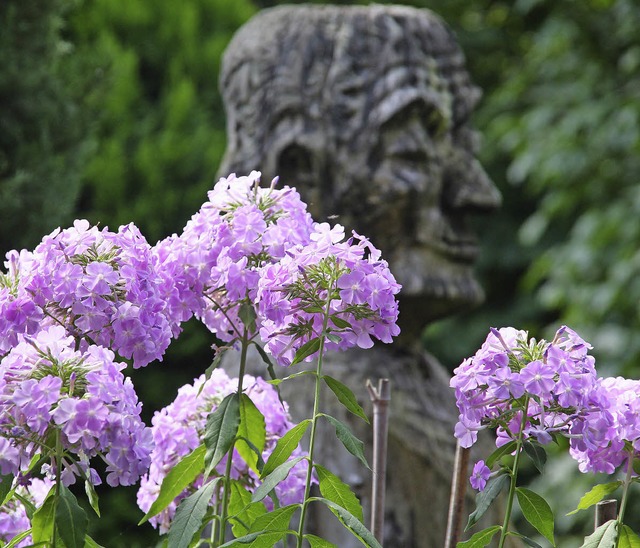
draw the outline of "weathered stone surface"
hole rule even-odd
[[[477,253],[476,238],[466,223],[470,214],[489,212],[499,205],[501,197],[474,157],[476,136],[467,122],[480,93],[469,80],[462,53],[448,27],[430,11],[400,6],[339,7],[333,6],[288,6],[262,11],[238,31],[224,55],[220,83],[228,119],[228,147],[219,174],[261,170],[266,181],[279,174],[281,183],[297,187],[317,220],[330,219],[369,237],[380,248],[402,286],[400,315],[403,334],[394,346],[329,356],[324,371],[350,385],[365,408],[369,408],[365,379],[391,378],[392,388],[387,504],[386,547],[442,548],[454,452],[453,427],[457,414],[445,369],[420,348],[419,334],[428,322],[481,302],[483,293],[472,272]],[[323,432],[318,459],[354,486],[367,509],[371,474],[339,447],[330,428]],[[341,533],[335,518],[319,513],[313,516],[313,528],[342,548],[360,545]],[[300,401],[301,385],[289,386],[294,419],[310,416],[310,402]],[[343,414],[367,445],[371,446],[370,428]],[[324,409],[341,415],[329,393]]]

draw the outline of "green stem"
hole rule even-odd
[[[53,514],[54,516],[52,532],[52,548],[56,548],[57,544],[57,523],[55,518],[57,511],[57,506],[60,499],[61,481],[62,468],[63,452],[61,440],[60,431],[56,429],[55,440],[55,453],[54,457],[56,474],[55,479],[54,510]]]
[[[223,545],[225,541],[227,518],[228,520],[228,507],[230,492],[230,486],[232,462],[235,445],[235,438],[229,450],[227,458],[224,480],[224,486],[220,520],[219,541],[219,545]],[[243,389],[243,379],[246,366],[247,353],[249,344],[249,335],[248,330],[245,326],[241,340],[241,346],[240,367],[238,379],[238,389],[236,390],[240,399]]]
[[[509,531],[509,527],[515,494],[518,471],[522,450],[524,431],[526,424],[529,398],[527,396],[524,402],[522,419],[516,442],[515,456],[512,469],[510,475],[510,484],[508,496],[506,504],[505,515],[501,531],[499,544],[499,548],[503,548]]]
[[[621,529],[623,524],[623,520],[627,504],[628,498],[629,487],[631,483],[633,472],[633,455],[631,451],[629,451],[628,458],[627,469],[625,479],[623,486],[623,491],[621,499],[621,503],[620,508],[617,519],[618,525],[618,534],[616,542],[616,546],[618,545],[619,537],[619,533]]]
[[[320,344],[315,377],[315,387],[312,426],[310,435],[309,450],[307,459],[309,464],[307,472],[304,496],[301,511],[297,537],[297,548],[302,548],[303,541],[304,525],[308,507],[313,473],[313,458],[315,445],[317,421],[319,417],[319,408],[321,381],[321,376],[324,350],[330,312],[330,306],[331,300],[329,296],[326,303],[322,332],[320,336]]]

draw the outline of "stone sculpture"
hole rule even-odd
[[[476,238],[467,225],[469,214],[490,212],[500,204],[500,195],[475,158],[476,138],[468,120],[481,93],[470,81],[462,53],[450,29],[430,11],[400,6],[285,6],[262,11],[238,31],[224,54],[220,83],[227,115],[228,147],[219,171],[221,175],[261,170],[265,181],[279,174],[281,183],[297,187],[317,220],[330,219],[367,236],[381,249],[402,287],[400,302],[401,336],[393,346],[330,356],[324,371],[348,384],[366,407],[365,379],[390,378],[392,390],[387,485],[385,545],[395,548],[442,548],[454,451],[453,426],[457,416],[447,371],[421,348],[419,334],[428,322],[480,303],[484,295],[472,271],[477,252]],[[356,459],[328,444],[317,462],[325,463],[355,488],[367,508],[369,493],[369,473]],[[315,515],[314,530],[343,548],[360,544],[341,534],[334,517]],[[370,447],[370,428],[352,422],[357,435]],[[291,411],[299,419],[310,415],[304,402]]]

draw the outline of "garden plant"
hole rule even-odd
[[[594,359],[589,353],[591,346],[569,327],[561,326],[551,342],[529,338],[527,332],[512,328],[492,329],[482,346],[473,357],[466,359],[455,371],[450,385],[454,388],[460,415],[454,433],[461,447],[468,448],[476,443],[480,429],[495,428],[496,450],[485,459],[475,463],[470,479],[471,486],[478,491],[476,509],[469,517],[467,528],[473,527],[499,495],[506,492],[504,521],[477,532],[467,541],[457,543],[460,548],[485,547],[499,534],[499,548],[503,548],[509,536],[515,537],[528,546],[542,546],[536,541],[512,529],[512,513],[516,498],[524,518],[539,532],[541,541],[556,547],[554,535],[554,514],[549,503],[535,492],[518,484],[518,475],[524,459],[528,457],[539,471],[543,470],[547,457],[545,447],[564,438],[568,443],[568,450],[581,472],[613,474],[621,470],[623,478],[597,485],[582,497],[573,513],[589,508],[618,490],[622,491],[619,511],[616,517],[601,524],[583,540],[582,548],[626,548],[640,546],[640,538],[624,521],[631,485],[639,482],[638,473],[640,442],[640,381],[618,378],[598,378]]]
[[[76,498],[75,484],[84,483],[87,500],[97,517],[101,512],[95,487],[104,481],[111,487],[139,484],[140,523],[149,521],[164,534],[163,546],[274,546],[290,537],[297,546],[327,547],[333,544],[306,531],[305,520],[310,504],[326,504],[339,521],[367,546],[380,546],[365,526],[359,501],[342,480],[313,459],[317,423],[327,421],[346,450],[366,464],[362,444],[343,423],[319,409],[321,390],[330,390],[351,413],[369,421],[349,388],[321,371],[325,354],[353,347],[371,348],[375,339],[389,344],[398,333],[396,295],[400,288],[379,252],[366,237],[354,233],[346,239],[343,227],[314,222],[294,188],[260,187],[258,171],[246,177],[222,178],[182,232],[150,246],[133,223],[113,232],[78,219],[72,227],[51,233],[32,251],[8,252],[5,272],[0,275],[0,407],[1,536],[4,546],[99,546],[88,534],[88,515]],[[151,428],[140,419],[141,403],[124,369],[154,366],[191,316],[201,319],[215,337],[216,359],[193,383],[182,387],[172,403],[154,414]],[[277,386],[301,376],[314,377],[313,415],[294,425]],[[263,359],[265,378],[245,374],[249,347],[255,347]],[[236,378],[217,367],[223,354],[232,349],[238,357]],[[287,367],[287,377],[277,378],[274,367]]]

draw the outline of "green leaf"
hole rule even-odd
[[[617,520],[609,520],[595,530],[592,534],[585,538],[584,542],[580,548],[610,548],[615,547],[618,535],[617,530]]]
[[[233,533],[237,538],[249,532],[251,525],[256,518],[268,512],[262,502],[251,502],[251,494],[242,483],[234,479],[230,483],[230,494],[228,510],[231,518]]]
[[[579,503],[576,509],[566,515],[571,515],[588,508],[596,504],[615,491],[624,483],[620,480],[619,481],[596,485],[580,499]]]
[[[236,434],[241,438],[245,438],[237,441],[235,448],[243,459],[252,470],[259,474],[258,464],[261,459],[261,454],[264,449],[266,437],[265,418],[255,405],[249,396],[243,393],[240,398],[239,409],[240,423]],[[257,453],[245,440],[246,439],[257,449]]]
[[[369,423],[369,419],[362,408],[358,403],[354,394],[348,387],[341,382],[329,376],[325,375],[322,378],[338,399],[351,413],[361,418],[366,422]]]
[[[218,548],[230,548],[239,544],[243,545],[244,548],[273,548],[274,545],[285,537],[289,533],[295,534],[291,531],[283,531],[279,532],[267,531],[261,531],[259,532],[250,533],[242,537],[237,538],[223,544]]]
[[[466,541],[460,542],[457,543],[456,548],[483,548],[487,546],[491,541],[496,532],[500,531],[503,527],[496,525],[475,533],[475,534]]]
[[[100,545],[93,539],[88,535],[86,535],[85,538],[85,543],[84,548],[104,548],[104,547]]]
[[[370,469],[364,454],[364,443],[353,435],[347,426],[338,420],[331,416],[326,414],[321,414],[336,428],[336,434],[338,438],[349,452],[360,460],[366,468]]]
[[[204,471],[204,457],[206,450],[205,445],[201,445],[188,455],[182,458],[168,473],[163,480],[160,489],[158,496],[151,506],[149,510],[138,524],[139,526],[163,510],[188,486]]]
[[[300,504],[294,504],[277,509],[258,517],[251,526],[250,532],[254,532],[266,530],[271,531],[285,531],[289,530],[289,524],[295,511],[300,508]]]
[[[555,547],[554,534],[554,518],[553,513],[549,505],[543,497],[528,489],[519,487],[516,491],[520,507],[525,518],[542,535]]]
[[[267,365],[267,369],[269,373],[271,380],[277,380],[277,376],[273,364],[268,355],[261,345],[254,341],[251,341],[255,346],[259,354],[263,361]]]
[[[52,486],[42,505],[33,515],[31,520],[32,530],[32,540],[34,545],[40,542],[48,542],[52,541],[56,508],[55,499],[55,486]]]
[[[476,508],[470,515],[465,530],[467,530],[478,522],[505,486],[509,484],[510,479],[508,475],[503,474],[489,480],[484,490],[479,492],[476,496]]]
[[[216,410],[207,417],[204,439],[205,445],[207,449],[205,456],[205,474],[207,477],[227,453],[231,447],[235,439],[240,422],[239,401],[238,393],[233,393],[224,398]]]
[[[542,474],[547,459],[547,455],[545,449],[538,443],[530,441],[525,441],[523,446],[525,452],[529,457],[538,471]]]
[[[311,548],[338,548],[336,545],[322,538],[312,534],[306,534],[302,536],[309,542]]]
[[[512,531],[513,532],[508,532],[508,535],[517,537],[523,541],[526,545],[531,547],[532,548],[542,548],[542,546],[536,542],[529,538],[519,533],[514,532]]]
[[[17,545],[25,538],[31,534],[32,530],[30,529],[26,529],[28,530],[24,531],[17,535],[13,537],[11,541],[5,545],[3,545],[3,548],[12,548]]]
[[[252,497],[252,501],[255,502],[263,500],[279,482],[285,479],[288,475],[290,471],[297,463],[306,458],[307,457],[297,457],[297,458],[289,460],[277,467],[269,476],[265,477],[262,484],[257,488]]]
[[[517,445],[517,441],[512,441],[498,448],[487,458],[485,462],[486,466],[492,469],[495,463],[499,461],[503,457],[512,453],[516,450]]]
[[[244,300],[239,308],[238,315],[244,325],[250,333],[254,333],[256,330],[256,320],[257,316],[254,308],[252,304]]]
[[[628,525],[623,525],[620,534],[618,541],[618,548],[640,548],[640,538]]]
[[[310,500],[316,500],[325,504],[340,520],[346,528],[367,546],[371,548],[383,548],[371,532],[366,528],[358,518],[352,515],[349,511],[335,503],[327,499],[316,497]]]
[[[84,548],[84,541],[88,525],[88,519],[86,513],[79,505],[75,496],[64,484],[60,484],[59,489],[59,496],[55,514],[56,528],[62,540],[67,548]]]
[[[298,364],[306,358],[317,352],[320,348],[320,344],[321,342],[320,338],[314,338],[309,341],[299,348],[295,355],[293,360],[291,366]]]
[[[0,506],[4,505],[5,500],[12,489],[12,485],[14,477],[12,474],[9,474],[0,476]]]
[[[98,496],[95,490],[94,486],[89,479],[85,479],[85,491],[90,504],[92,508],[98,517],[100,517],[99,503]]]
[[[333,314],[331,315],[330,316],[330,320],[337,328],[342,329],[351,329],[352,325],[347,321],[334,314]]]
[[[267,382],[275,386],[277,386],[286,381],[303,376],[312,375],[316,375],[315,371],[309,370],[302,370],[304,371],[299,371],[293,374],[288,376],[281,379],[275,379]]]
[[[325,468],[317,464],[314,467],[319,479],[319,488],[321,493],[324,498],[332,501],[348,511],[360,521],[363,522],[363,512],[360,502],[348,485],[344,483],[341,479]]]
[[[285,462],[299,445],[301,439],[304,435],[312,421],[309,419],[305,419],[285,433],[277,442],[275,447],[268,459],[262,471],[263,478],[269,475],[276,468]]]
[[[175,516],[172,522],[168,537],[168,545],[174,548],[188,548],[194,536],[201,528],[215,489],[217,484],[221,478],[215,478],[214,480],[207,483],[189,496],[181,501],[176,510]]]

